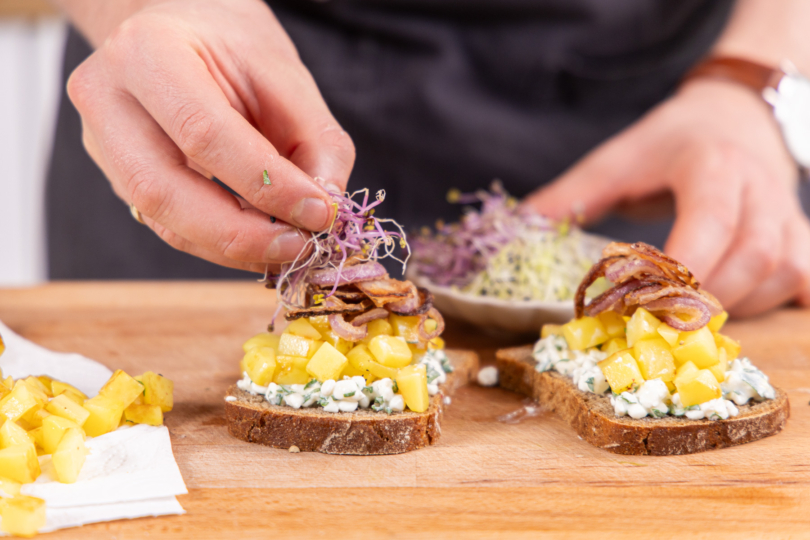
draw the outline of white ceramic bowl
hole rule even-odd
[[[547,323],[563,323],[573,318],[574,314],[573,300],[549,302],[543,301],[510,301],[490,297],[468,294],[453,288],[436,285],[425,277],[417,275],[414,266],[409,266],[405,276],[418,286],[428,288],[434,296],[434,304],[444,316],[457,318],[486,329],[496,329],[515,334],[530,333],[539,333],[541,326]],[[610,240],[595,235],[587,235],[588,249],[596,261],[600,258],[602,249]]]

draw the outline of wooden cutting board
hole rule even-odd
[[[274,295],[255,283],[178,282],[174,283],[58,283],[30,289],[0,290],[0,319],[27,338],[54,350],[76,352],[130,373],[155,370],[175,381],[175,409],[166,416],[177,460],[190,493],[179,498],[187,515],[98,524],[48,535],[55,538],[286,538],[438,538],[442,537],[507,538],[785,538],[810,537],[810,311],[786,309],[761,318],[728,324],[727,333],[743,342],[743,351],[790,395],[792,410],[786,429],[777,436],[745,446],[681,457],[622,457],[591,447],[552,414],[528,416],[513,424],[498,419],[524,407],[520,397],[498,389],[464,388],[454,397],[443,424],[440,444],[408,454],[376,457],[347,457],[289,452],[245,443],[227,435],[223,409],[225,389],[237,379],[242,341],[265,328],[274,310]],[[493,361],[495,348],[516,343],[451,321],[446,336],[451,347],[476,349],[485,361]]]

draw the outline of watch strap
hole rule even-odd
[[[735,82],[750,88],[759,93],[768,88],[777,88],[779,82],[785,74],[781,68],[774,68],[757,62],[737,57],[719,56],[705,59],[689,71],[683,78],[683,82],[697,78],[712,78]]]

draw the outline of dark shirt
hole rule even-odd
[[[520,197],[554,178],[595,146],[629,125],[672,92],[683,73],[711,48],[729,16],[732,0],[335,0],[328,2],[271,0],[270,5],[297,46],[302,59],[312,73],[330,109],[355,142],[358,157],[349,188],[385,189],[388,195],[381,212],[402,222],[408,229],[457,216],[458,210],[446,203],[445,194],[453,186],[467,192],[488,185],[493,178],[500,178],[509,191]],[[63,95],[47,192],[50,274],[53,279],[100,278],[168,278],[225,277],[237,274],[172,250],[133,219],[81,147],[80,121],[70,102]],[[601,232],[661,243],[668,227],[621,229],[614,224]],[[70,32],[65,57],[66,77],[91,51],[75,32]]]

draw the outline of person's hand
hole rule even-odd
[[[71,76],[68,83],[68,94],[82,117],[84,147],[109,179],[118,197],[138,208],[146,224],[173,247],[226,266],[262,272],[267,265],[293,260],[305,243],[301,229],[318,231],[329,227],[334,211],[324,186],[343,192],[354,162],[354,145],[332,116],[293,45],[267,6],[259,0],[171,0],[152,3],[130,15]],[[209,179],[212,174],[240,195],[239,199]],[[266,169],[270,184],[262,179]]]
[[[767,105],[751,91],[731,83],[695,79],[632,126],[597,148],[553,183],[529,196],[524,204],[555,218],[572,217],[580,213],[586,221],[596,220],[613,208],[659,200],[668,192],[674,197],[676,220],[664,251],[687,266],[734,316],[753,315],[794,299],[810,305],[810,225],[800,206],[796,190],[797,169],[786,149]]]

